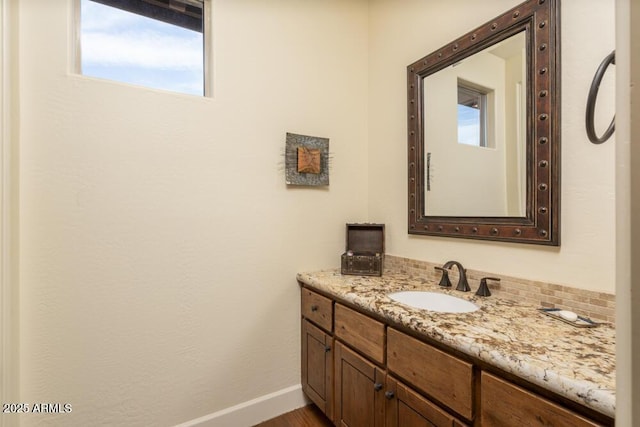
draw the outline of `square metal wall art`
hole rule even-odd
[[[324,138],[290,133],[286,133],[285,164],[286,184],[291,185],[314,186],[329,186],[329,138]]]

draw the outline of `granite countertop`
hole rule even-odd
[[[386,272],[382,277],[342,275],[337,269],[310,273],[299,273],[296,278],[304,284],[387,319],[440,342],[450,347],[611,417],[615,418],[615,328],[609,324],[602,324],[594,328],[578,328],[540,313],[535,306],[495,297],[477,297],[474,293],[443,289],[431,281],[402,273]],[[481,308],[470,313],[438,313],[409,307],[391,300],[386,294],[402,290],[426,290],[447,293],[471,301]]]

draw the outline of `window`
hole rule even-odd
[[[487,134],[487,96],[488,92],[477,87],[472,87],[458,79],[458,103],[457,107],[458,125],[458,143],[480,147],[488,147]]]
[[[206,77],[207,39],[208,27],[206,17],[209,0],[78,0],[80,5],[79,53],[77,61],[80,74],[154,88],[195,95],[205,95],[209,90]]]

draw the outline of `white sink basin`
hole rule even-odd
[[[453,313],[464,313],[476,311],[480,308],[469,301],[443,293],[423,291],[401,291],[388,294],[391,299],[400,303],[416,308],[438,312]]]

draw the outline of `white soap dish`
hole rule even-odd
[[[600,324],[588,318],[581,316],[569,311],[558,308],[539,308],[538,310],[544,314],[569,324],[575,327],[585,328],[589,328],[598,326]],[[574,318],[574,314],[575,316],[575,320],[570,320]]]

